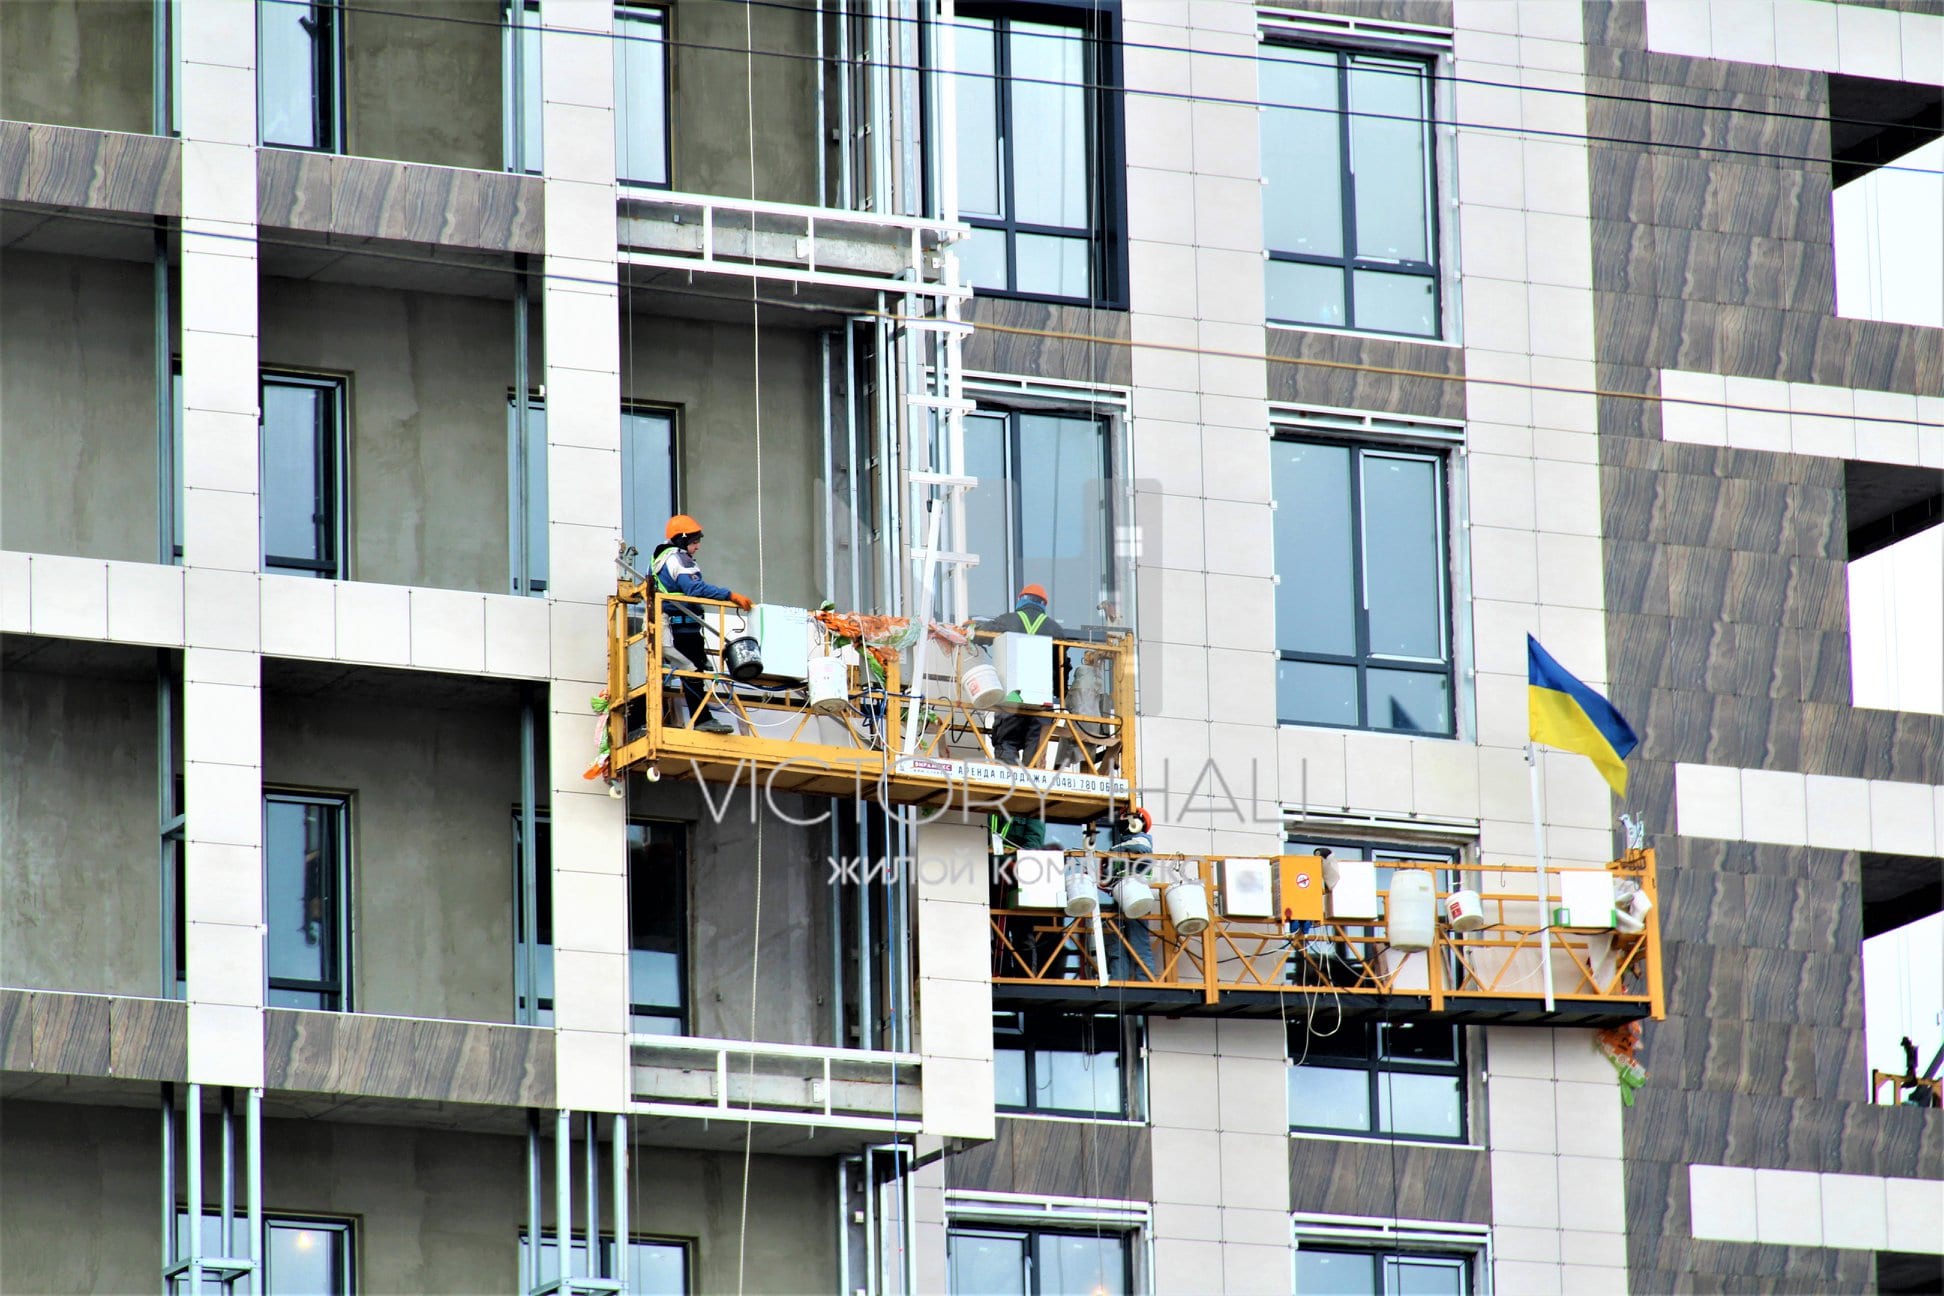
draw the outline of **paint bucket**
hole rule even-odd
[[[842,660],[833,656],[811,658],[808,667],[807,691],[809,710],[819,714],[832,714],[842,712],[848,704],[848,668]]]
[[[1614,910],[1614,927],[1617,932],[1624,934],[1638,934],[1644,930],[1644,923],[1640,917],[1624,908]]]
[[[1005,699],[1005,691],[997,670],[983,654],[968,655],[960,670],[959,681],[961,693],[974,710],[988,710],[1000,704]]]
[[[1098,909],[1098,888],[1092,865],[1088,860],[1074,860],[1067,865],[1064,878],[1066,899],[1064,912],[1071,917],[1090,917],[1096,914]]]
[[[727,641],[722,652],[722,661],[726,673],[739,682],[751,682],[763,674],[763,664],[759,640],[746,633]]]
[[[1463,889],[1451,893],[1446,899],[1445,904],[1447,921],[1453,930],[1459,932],[1470,932],[1482,929],[1486,922],[1481,897],[1475,890]]]
[[[1155,893],[1146,880],[1133,874],[1126,874],[1115,881],[1112,892],[1116,905],[1124,917],[1134,919],[1145,918],[1154,912],[1156,905]]]
[[[1200,935],[1208,925],[1209,906],[1205,888],[1200,881],[1190,879],[1176,882],[1168,887],[1165,893],[1165,907],[1168,918],[1177,933],[1185,938]]]

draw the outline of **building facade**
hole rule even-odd
[[[1936,1290],[1944,1240],[1944,1127],[1866,1051],[1861,942],[1937,912],[1944,845],[1944,716],[1852,705],[1849,565],[1944,517],[1944,327],[1865,307],[1837,277],[1841,188],[1908,171],[1944,123],[1944,10],[1932,0],[1426,0],[979,2],[13,0],[0,11],[0,1289],[346,1291],[1515,1293]],[[763,604],[965,622],[1040,584],[1080,666],[1107,664],[1091,721],[1067,670],[1036,784],[1051,848],[1082,849],[1081,822],[1140,801],[1176,884],[1216,904],[1204,937],[1156,913],[1142,951],[1116,901],[1092,921],[993,882],[995,805],[1036,817],[987,764],[900,762],[894,731],[970,748],[924,635],[878,691],[854,661],[845,731],[876,786],[801,772],[807,710],[723,685],[734,733],[702,736],[651,633],[653,721],[590,701],[636,681],[616,579],[646,572],[672,513],[701,519],[706,576]],[[1580,755],[1527,751],[1527,634],[1630,717],[1641,738],[1623,797]],[[1401,938],[1402,879],[1485,895],[1488,935]],[[1330,850],[1331,909],[1306,927],[1245,908],[1253,860],[1286,886]],[[1564,886],[1616,879],[1655,898],[1643,932],[1543,913]],[[1636,1022],[1649,1077],[1631,1102],[1595,1031]],[[608,783],[597,766],[640,722],[658,746]],[[1357,910],[1344,875],[1389,893]]]

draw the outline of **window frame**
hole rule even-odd
[[[628,936],[629,962],[627,991],[628,995],[629,1033],[638,1035],[637,1020],[643,1018],[675,1022],[677,1028],[669,1034],[686,1037],[690,1032],[693,1005],[691,968],[692,940],[695,824],[686,821],[645,816],[630,816],[627,822],[631,832],[637,826],[652,828],[658,826],[679,828],[681,833],[681,878],[678,888],[682,907],[677,932],[676,970],[679,1002],[671,1009],[668,1005],[648,1003],[639,999],[634,975],[633,954],[636,948],[633,918],[633,861],[631,848],[628,875]]]
[[[295,7],[291,0],[257,0],[253,13],[256,28],[258,140],[260,146],[342,156],[347,150],[347,125],[345,119],[345,37],[340,0],[312,0],[309,6],[313,20],[321,14],[330,31],[322,42],[313,34],[313,80],[315,101],[311,113],[312,125],[323,142],[308,145],[278,142],[263,138],[265,91],[262,51],[262,18],[266,6]]]
[[[546,532],[546,504],[549,475],[547,405],[541,387],[530,387],[527,404],[526,501],[530,521],[540,524],[528,530],[528,554],[520,553],[521,455],[519,444],[520,408],[515,391],[507,388],[508,592],[521,597],[543,597],[550,588],[551,551]],[[681,508],[684,485],[682,469],[685,407],[674,404],[628,399],[620,405],[619,420],[632,415],[665,416],[669,421],[670,460],[669,465],[670,497],[668,514],[647,523],[648,546],[638,546],[644,558],[660,538],[659,527]],[[630,503],[622,473],[622,534],[626,536]],[[624,434],[618,443],[625,458],[628,441]],[[538,519],[530,516],[536,507],[541,511]]]
[[[1280,445],[1310,445],[1347,449],[1350,454],[1350,543],[1355,651],[1348,655],[1289,648],[1277,639],[1277,663],[1310,663],[1355,669],[1357,724],[1347,725],[1284,716],[1278,685],[1277,724],[1348,731],[1386,733],[1420,738],[1455,739],[1460,735],[1462,710],[1457,669],[1459,638],[1454,563],[1454,461],[1460,445],[1337,435],[1309,427],[1278,425],[1271,430],[1271,492],[1274,496],[1275,455]],[[1367,455],[1431,463],[1435,471],[1435,529],[1439,547],[1435,566],[1439,572],[1437,622],[1441,633],[1442,662],[1434,665],[1430,659],[1387,656],[1370,650],[1369,574],[1363,464]],[[1371,724],[1368,677],[1372,668],[1441,677],[1446,683],[1448,725],[1443,733]]]
[[[968,226],[1000,234],[1004,238],[1008,288],[976,288],[980,296],[1120,310],[1127,307],[1125,141],[1119,8],[1089,0],[1032,0],[1028,3],[975,2],[960,5],[954,16],[994,22],[996,103],[1002,214],[998,217],[955,215]],[[1011,52],[1004,34],[1014,20],[1073,28],[1085,42],[1081,88],[1087,112],[1089,224],[1084,228],[1048,226],[1018,220],[1011,146]],[[1017,284],[1016,238],[1020,233],[1072,238],[1083,234],[1088,245],[1089,293],[1083,297],[1019,290]],[[958,148],[956,136],[948,146]]]
[[[269,1004],[269,996],[279,990],[336,997],[334,1004],[302,1011],[352,1012],[354,968],[352,929],[354,871],[352,857],[352,794],[265,787],[262,800],[265,884],[265,1006],[288,1008],[292,1006]],[[336,918],[329,948],[335,967],[335,978],[309,981],[272,977],[269,968],[269,935],[274,928],[268,921],[269,809],[272,804],[317,805],[335,810],[336,861],[328,876],[337,889],[322,896],[324,914]]]
[[[264,1215],[264,1268],[262,1289],[274,1296],[277,1290],[270,1264],[269,1233],[280,1228],[328,1232],[339,1240],[344,1296],[354,1296],[358,1291],[358,1223],[355,1218],[323,1215],[277,1213]],[[182,1258],[187,1242],[183,1235],[189,1212],[179,1203],[175,1210],[177,1259]],[[211,1224],[216,1225],[220,1242],[221,1210],[205,1208],[202,1216],[205,1236]],[[247,1217],[240,1212],[233,1217],[233,1229],[248,1230]],[[228,1244],[235,1249],[222,1258],[242,1258],[247,1248],[236,1247],[234,1235]],[[184,1279],[180,1275],[170,1282],[169,1293],[182,1292]],[[213,1275],[205,1275],[203,1285],[207,1288],[214,1280]],[[218,1284],[220,1290],[229,1291],[229,1287]]]
[[[523,884],[522,809],[517,803],[511,807],[510,861],[513,914],[511,954],[513,966],[514,1021],[550,1029],[554,1024],[554,947],[552,935],[551,825],[550,806],[536,806],[533,815],[536,831],[536,907],[535,922],[536,944],[534,965],[537,977],[544,983],[545,997],[538,992],[544,987],[534,986],[532,1014],[523,1017],[525,988],[521,978],[525,900]]]
[[[621,405],[622,433],[620,444],[620,462],[622,481],[622,536],[628,538],[630,517],[635,508],[629,492],[629,440],[625,421],[631,416],[665,418],[668,423],[668,478],[670,486],[667,510],[658,517],[633,519],[636,526],[645,528],[641,534],[648,542],[632,541],[644,557],[662,540],[662,530],[668,517],[681,511],[682,491],[683,407],[679,405],[625,399]]]
[[[502,133],[502,169],[513,174],[544,175],[543,102],[527,102],[523,86],[515,87],[515,43],[531,40],[531,51],[522,50],[517,62],[522,73],[529,71],[524,66],[529,55],[538,69],[542,56],[540,0],[503,0],[500,11],[502,88],[501,93]]]
[[[1297,1277],[1294,1289],[1298,1296],[1305,1296],[1300,1281],[1301,1256],[1304,1252],[1369,1258],[1376,1281],[1373,1289],[1381,1296],[1398,1296],[1401,1290],[1392,1280],[1398,1264],[1434,1264],[1439,1267],[1456,1269],[1463,1277],[1460,1296],[1476,1296],[1478,1286],[1474,1269],[1480,1258],[1479,1252],[1447,1249],[1442,1247],[1386,1246],[1359,1245],[1353,1240],[1335,1238],[1313,1241],[1297,1237],[1293,1262]]]
[[[671,5],[626,1],[613,4],[613,32],[614,54],[617,64],[626,47],[625,42],[642,38],[622,34],[621,23],[625,20],[651,23],[658,28],[662,81],[661,162],[664,175],[659,181],[638,179],[621,174],[621,136],[626,109],[621,76],[616,68],[614,98],[616,183],[622,191],[635,190],[669,191],[673,188],[675,164],[673,153],[674,82],[671,39],[675,16]]]
[[[1266,313],[1268,327],[1346,332],[1431,343],[1449,343],[1451,328],[1446,318],[1449,296],[1444,281],[1446,229],[1439,208],[1441,161],[1439,84],[1443,52],[1424,48],[1342,45],[1298,33],[1262,32],[1261,43],[1265,48],[1298,50],[1331,55],[1335,61],[1337,139],[1343,252],[1336,257],[1277,249],[1264,240],[1265,264],[1304,264],[1338,268],[1343,274],[1344,323],[1280,320]],[[1424,70],[1422,140],[1425,169],[1423,186],[1427,218],[1426,247],[1433,260],[1422,262],[1360,256],[1356,250],[1356,173],[1351,133],[1352,113],[1349,103],[1351,61],[1359,57],[1420,64]],[[1357,270],[1428,278],[1431,282],[1433,331],[1427,334],[1377,328],[1358,322],[1355,306]],[[1265,103],[1265,132],[1269,126],[1268,113],[1278,111],[1302,112],[1307,110]]]
[[[1292,1102],[1287,1119],[1291,1136],[1324,1137],[1467,1145],[1472,1127],[1469,1058],[1464,1027],[1448,1023],[1408,1023],[1363,1019],[1342,1022],[1339,1030],[1367,1030],[1363,1059],[1315,1056],[1298,1061],[1302,1054],[1295,1041],[1298,1031],[1307,1030],[1306,1023],[1290,1023],[1286,1044],[1286,1073],[1305,1068],[1353,1071],[1367,1076],[1368,1123],[1364,1129],[1299,1124]],[[1383,1128],[1382,1077],[1393,1074],[1424,1075],[1457,1079],[1459,1128],[1454,1136]],[[1384,1052],[1385,1032],[1399,1028],[1424,1029],[1452,1031],[1454,1062],[1434,1063],[1387,1057]]]
[[[1095,1121],[1140,1122],[1144,1119],[1141,1097],[1144,1090],[1145,1018],[1109,1013],[1064,1012],[1044,1009],[996,1009],[992,1012],[995,1056],[1002,1051],[1023,1053],[1024,1086],[1028,1101],[1023,1105],[1007,1105],[995,1101],[994,1112],[1009,1116],[1046,1116]],[[1119,1066],[1118,1107],[1116,1111],[1038,1105],[1032,1100],[1039,1091],[1037,1058],[1056,1051],[1092,1058],[1113,1053]],[[1112,1030],[1111,1048],[1062,1048],[1057,1045],[1062,1034],[1083,1039],[1090,1025],[1093,1031]],[[1008,1038],[1021,1041],[1019,1048],[1005,1047]]]
[[[349,380],[344,375],[266,368],[259,374],[259,470],[260,528],[259,563],[263,572],[338,580],[347,579],[349,540],[348,512]],[[262,439],[267,435],[268,387],[302,388],[329,393],[330,427],[318,435],[312,457],[319,486],[314,490],[312,524],[321,544],[332,553],[329,559],[306,559],[271,555],[265,546],[268,528],[263,525],[262,502],[270,498],[263,481]]]
[[[966,423],[985,417],[1005,420],[1001,444],[1003,475],[996,483],[1004,485],[1005,549],[997,564],[1003,568],[1005,600],[990,615],[1012,609],[1013,593],[1029,580],[1048,583],[1050,578],[1043,570],[1028,574],[1024,569],[1024,508],[1020,497],[1023,469],[1026,463],[1019,420],[1023,417],[1042,416],[1094,423],[1100,439],[1100,478],[1104,511],[1097,543],[1104,562],[1104,587],[1091,596],[1126,607],[1133,575],[1122,571],[1115,540],[1129,513],[1120,496],[1123,485],[1117,438],[1122,422],[1110,411],[1061,405],[1021,405],[977,397],[977,405],[967,416]],[[1070,593],[1055,588],[1050,609],[1064,626],[1086,625],[1099,620],[1096,615],[1075,616]],[[972,552],[977,536],[962,536],[962,545]],[[981,565],[992,565],[994,556],[980,552]],[[962,430],[963,439],[975,435],[969,425]],[[995,479],[981,477],[979,490]],[[969,459],[972,449],[967,445],[960,447]]]
[[[1137,1292],[1135,1255],[1139,1229],[1119,1225],[1087,1227],[1084,1221],[1076,1220],[1066,1227],[1049,1226],[1034,1222],[963,1217],[947,1220],[947,1292],[951,1291],[953,1246],[960,1236],[969,1235],[1016,1237],[1024,1240],[1026,1266],[1024,1296],[1062,1296],[1041,1288],[1040,1242],[1047,1237],[1075,1237],[1098,1241],[1111,1237],[1119,1242],[1122,1260],[1122,1290],[1128,1293]]]
[[[696,1292],[696,1265],[697,1239],[692,1237],[645,1234],[631,1231],[628,1240],[631,1248],[643,1245],[676,1249],[682,1257],[682,1291],[687,1296]],[[615,1273],[614,1258],[618,1241],[612,1232],[602,1231],[599,1236],[599,1265],[603,1276],[611,1276]],[[523,1227],[519,1229],[518,1244],[520,1272],[525,1273],[527,1251],[531,1244],[530,1233]],[[577,1230],[570,1237],[570,1256],[585,1249],[585,1234]],[[558,1250],[558,1236],[542,1229],[541,1250]],[[631,1262],[629,1280],[633,1283],[634,1268]]]

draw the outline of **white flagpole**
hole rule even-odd
[[[1537,863],[1538,896],[1541,909],[1541,951],[1545,1009],[1549,1014],[1555,1010],[1553,970],[1551,960],[1551,941],[1552,911],[1543,822],[1543,810],[1535,743],[1528,742],[1525,751],[1530,777],[1534,840]]]

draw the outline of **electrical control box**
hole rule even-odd
[[[1324,917],[1324,889],[1321,857],[1312,855],[1283,855],[1277,859],[1278,913],[1284,921],[1322,921]]]
[[[1027,706],[1045,706],[1054,702],[1054,641],[1048,637],[1015,632],[1007,632],[998,636],[995,642],[994,659],[1009,700]]]
[[[1606,929],[1613,927],[1614,893],[1613,876],[1609,872],[1590,870],[1562,870],[1555,875],[1559,888],[1559,903],[1554,915],[1554,925],[1568,927]]]
[[[1334,859],[1338,877],[1335,885],[1328,892],[1326,908],[1330,919],[1340,921],[1348,920],[1369,921],[1381,918],[1374,865],[1367,861]]]
[[[1012,890],[1013,908],[1063,909],[1067,901],[1064,852],[1055,850],[1022,850],[1016,853],[1013,864],[1014,878]]]
[[[809,612],[803,608],[759,603],[748,613],[750,632],[760,644],[763,667],[762,678],[803,682],[808,676],[811,636]]]
[[[1231,918],[1272,918],[1276,915],[1273,880],[1274,874],[1273,861],[1265,858],[1231,858],[1221,861],[1221,901],[1223,916]]]

